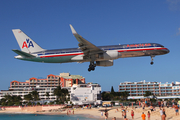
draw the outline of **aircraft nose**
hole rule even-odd
[[[170,50],[166,48],[165,50],[166,54],[170,52]]]

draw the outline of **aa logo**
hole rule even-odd
[[[33,42],[28,39],[25,39],[27,40],[23,42],[22,48],[26,47],[27,48],[32,47],[30,46],[34,47],[33,43],[31,43]]]

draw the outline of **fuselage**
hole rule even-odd
[[[97,53],[97,55],[95,59],[95,61],[102,61],[111,59],[112,60],[120,58],[134,57],[149,56],[154,56],[161,55],[169,53],[169,50],[163,46],[159,44],[155,43],[141,43],[139,44],[129,44],[119,45],[103,46],[99,46],[97,47],[101,49],[106,52],[104,53],[106,57],[101,57],[101,55]],[[38,62],[49,63],[58,63],[77,62],[87,62],[92,60],[87,58],[85,60],[84,56],[83,58],[84,54],[79,48],[71,48],[67,49],[63,49],[51,50],[46,50],[38,52],[30,53],[35,56],[37,57],[32,58],[28,58],[20,56],[21,55],[15,56],[15,58],[23,60]],[[111,57],[115,55],[113,54],[117,54],[116,55],[115,57]]]

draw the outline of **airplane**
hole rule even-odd
[[[113,61],[119,58],[136,57],[146,56],[150,56],[151,60],[150,64],[152,65],[154,63],[152,58],[158,55],[163,55],[169,53],[169,50],[162,45],[161,44],[153,43],[148,43],[128,44],[119,45],[101,46],[96,46],[88,41],[78,34],[71,24],[70,25],[70,26],[72,33],[75,37],[79,43],[78,46],[80,47],[76,48],[63,49],[47,50],[42,48],[23,32],[19,29],[14,29],[12,30],[21,50],[14,49],[11,51],[13,51],[19,55],[15,56],[16,60],[17,59],[36,62],[49,63],[62,63],[77,62],[81,63],[86,62],[90,62],[90,64],[88,69],[89,73],[91,70],[94,71],[96,66],[113,66]]]

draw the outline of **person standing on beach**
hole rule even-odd
[[[166,116],[165,112],[163,112],[162,119],[162,120],[166,120]]]
[[[142,120],[145,120],[146,116],[143,111],[141,116],[142,118]]]
[[[122,109],[122,119],[124,115],[124,109]]]
[[[124,110],[123,115],[125,119],[126,117],[126,110]]]
[[[161,107],[161,103],[162,102],[158,101],[159,109]]]
[[[131,112],[132,120],[134,120],[134,111],[132,109]]]
[[[73,116],[74,114],[74,108],[73,110]]]
[[[164,107],[166,107],[166,103],[167,103],[165,99],[164,103]]]
[[[139,99],[139,109],[141,107],[141,103]]]
[[[108,113],[106,109],[105,111],[105,115],[104,113],[105,116],[105,120],[107,120],[108,116]]]
[[[175,108],[176,116],[179,115],[179,109],[177,105],[177,104],[173,107]]]
[[[148,110],[147,117],[148,115],[148,120],[150,120],[150,112]]]

